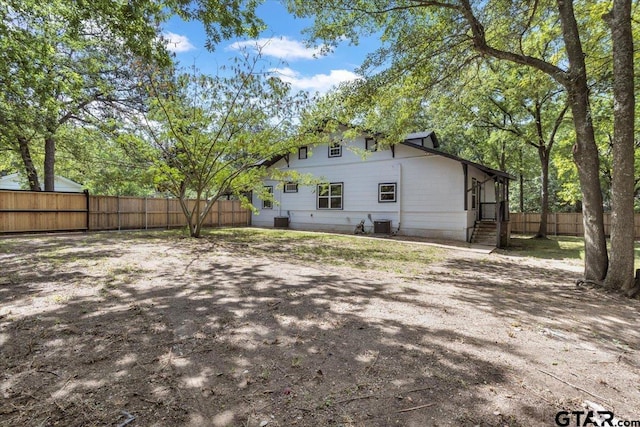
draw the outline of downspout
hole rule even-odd
[[[402,204],[402,193],[403,189],[402,184],[402,163],[397,164],[398,168],[397,191],[396,190],[397,202],[397,208],[398,226],[395,234],[399,233],[401,226]]]

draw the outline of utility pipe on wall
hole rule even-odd
[[[401,226],[402,204],[402,190],[403,192],[402,183],[402,164],[397,162],[398,170],[398,175],[396,192],[397,202],[397,210],[398,224],[397,229],[395,233],[397,234],[400,230]]]
[[[284,191],[284,185],[283,188],[280,190],[278,190],[278,195],[277,193],[278,198],[276,199],[278,203],[278,216],[281,217],[282,215],[282,194]],[[275,193],[277,186],[278,185],[275,185],[273,186],[274,196],[276,195]],[[283,184],[286,185],[286,183]]]

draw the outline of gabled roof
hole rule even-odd
[[[257,166],[261,166],[270,167],[272,166],[280,160],[288,156],[289,154],[288,152],[287,154],[283,154],[275,156],[269,159],[263,161],[258,164]]]
[[[427,131],[425,132],[421,132],[411,133],[406,136],[403,142],[407,142],[412,140],[423,139],[429,138],[432,142],[433,148],[437,149],[440,145],[437,136],[434,131]]]
[[[436,149],[419,145],[410,142],[408,141],[418,138],[422,138],[431,137],[435,148],[439,146],[439,141],[434,131],[429,132],[422,132],[409,134],[406,139],[400,142],[402,145],[417,149],[433,155],[437,155],[457,161],[463,164],[472,166],[492,176],[500,177],[512,180],[516,179],[514,176],[506,172],[494,169],[488,167],[462,158]],[[289,153],[273,157],[262,162],[259,166],[271,167],[280,160],[284,158],[288,158]]]
[[[400,143],[400,144],[420,150],[430,154],[437,155],[457,161],[463,164],[469,165],[474,167],[488,174],[489,175],[503,177],[512,180],[517,179],[512,175],[506,172],[494,169],[488,167],[462,158],[457,156],[434,149],[427,147],[422,146],[411,143],[406,140]],[[433,131],[432,133],[434,138],[436,134]],[[435,138],[432,140],[436,141]]]

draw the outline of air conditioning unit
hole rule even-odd
[[[374,233],[377,234],[391,234],[391,220],[378,220],[374,221]]]
[[[279,217],[274,217],[274,228],[288,228],[289,226],[289,218],[287,217],[281,216]]]

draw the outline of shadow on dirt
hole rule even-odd
[[[455,270],[456,274],[442,277],[442,282],[449,283],[464,291],[456,295],[456,299],[486,312],[518,320],[558,339],[576,342],[596,342],[626,350],[640,350],[640,333],[634,313],[638,311],[638,303],[616,294],[608,294],[603,291],[581,286],[575,286],[576,273],[560,269],[535,267],[522,263],[502,260],[498,262],[452,259],[442,264],[443,269]],[[590,319],[586,323],[576,319]]]
[[[496,415],[484,396],[509,381],[509,369],[500,360],[476,355],[477,347],[491,353],[514,352],[512,346],[445,327],[449,314],[439,302],[421,299],[419,290],[386,281],[351,278],[325,272],[324,268],[289,265],[276,266],[265,260],[252,261],[216,252],[215,245],[195,248],[190,242],[141,234],[94,237],[87,236],[13,241],[9,256],[3,251],[3,277],[0,289],[1,394],[0,425],[119,425],[130,415],[137,417],[134,425],[201,425],[214,426],[303,425],[404,425],[533,425],[558,410],[550,402],[520,403],[514,412]],[[594,304],[589,293],[565,285],[566,275],[510,264],[485,262],[479,279],[477,263],[458,259],[443,267],[455,272],[439,278],[463,291],[456,294],[459,301],[488,312],[536,321],[566,314],[566,310],[602,310],[603,301]],[[574,333],[607,337],[628,327],[600,321]],[[146,257],[156,264],[142,267],[119,263]],[[531,288],[517,277],[539,278],[541,285]],[[604,302],[606,311],[626,309],[618,302]],[[41,295],[64,294],[61,301],[42,300]],[[141,246],[149,246],[151,254],[138,252]]]

